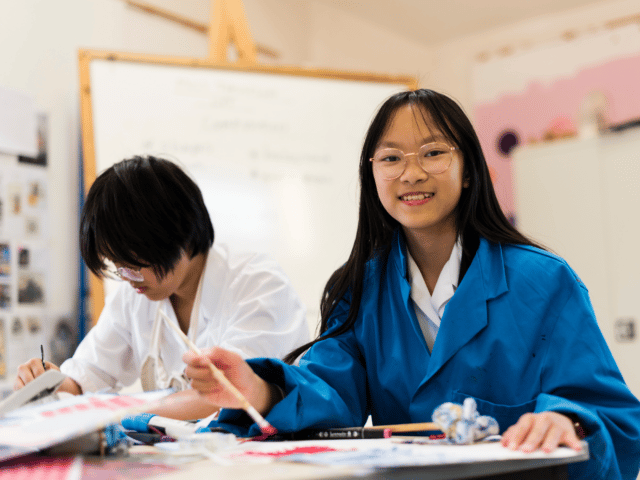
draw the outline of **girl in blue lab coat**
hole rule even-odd
[[[379,109],[366,135],[360,162],[360,211],[356,238],[349,260],[329,278],[321,303],[321,329],[319,338],[291,353],[289,363],[304,352],[297,367],[271,358],[246,361],[219,348],[205,352],[276,429],[286,432],[300,429],[362,425],[370,414],[375,425],[429,421],[434,408],[445,402],[461,403],[466,396],[475,398],[480,414],[494,416],[501,428],[503,446],[514,449],[551,451],[559,445],[580,449],[579,433],[585,433],[591,460],[569,465],[571,478],[636,479],[640,462],[640,404],[627,388],[597,325],[586,288],[565,261],[534,244],[509,224],[498,204],[478,139],[466,115],[452,99],[427,89],[393,95]],[[214,403],[225,406],[217,423],[237,433],[259,435],[259,429],[239,408],[238,402],[214,380],[203,358],[187,353],[184,358],[192,385]]]

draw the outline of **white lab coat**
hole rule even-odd
[[[309,329],[307,325],[305,308],[288,278],[274,260],[262,254],[233,254],[224,246],[216,243],[209,253],[202,280],[202,294],[197,323],[191,322],[188,336],[201,349],[218,346],[237,352],[245,358],[260,357],[282,357],[293,349],[309,340]],[[115,291],[108,295],[98,322],[89,332],[72,357],[61,364],[61,371],[79,384],[84,392],[112,389],[130,385],[140,377],[142,365],[155,352],[150,352],[154,322],[160,308],[176,323],[176,316],[169,300],[153,301],[138,293],[124,281]],[[161,328],[160,357],[168,377],[180,376],[185,366],[180,357],[188,348],[170,327],[163,324]]]

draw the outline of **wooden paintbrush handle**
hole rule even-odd
[[[376,425],[368,428],[380,430],[389,429],[394,433],[410,432],[427,431],[441,431],[440,427],[436,423],[430,422],[425,422],[421,423],[400,424],[392,425]]]
[[[265,428],[269,433],[273,433],[273,428],[248,401],[245,397],[213,363],[207,359],[207,364],[215,379],[231,392],[236,399],[241,403],[241,408],[246,411],[253,420],[260,426],[261,430],[265,433]],[[176,324],[175,325],[161,309],[159,312],[169,326],[179,335],[189,348],[197,354],[202,355],[201,351]]]

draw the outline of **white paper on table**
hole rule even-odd
[[[12,411],[0,420],[0,452],[38,451],[99,430],[110,424],[119,423],[124,411],[135,408],[160,399],[173,392],[169,389],[132,395],[123,395],[100,393],[88,393],[83,395],[66,397],[60,400],[34,406],[26,406]]]
[[[498,442],[488,442],[469,445],[397,443],[390,439],[361,439],[359,440],[330,440],[267,442],[247,442],[239,448],[225,452],[225,456],[238,460],[261,459],[273,459],[331,466],[353,466],[369,468],[384,468],[456,464],[478,462],[558,458],[568,458],[584,454],[565,447],[560,447],[548,454],[541,451],[526,453],[505,448]],[[588,448],[584,442],[584,449]]]

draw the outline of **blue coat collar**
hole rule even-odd
[[[475,256],[456,292],[447,305],[432,353],[425,382],[431,377],[470,340],[486,327],[488,321],[487,310],[487,302],[508,291],[502,245],[490,242],[480,237],[480,244]],[[404,279],[401,283],[401,290],[407,311],[413,318],[417,334],[421,335],[410,299],[410,287],[407,271],[407,250],[403,235],[397,232],[388,260],[393,264],[399,276]]]

